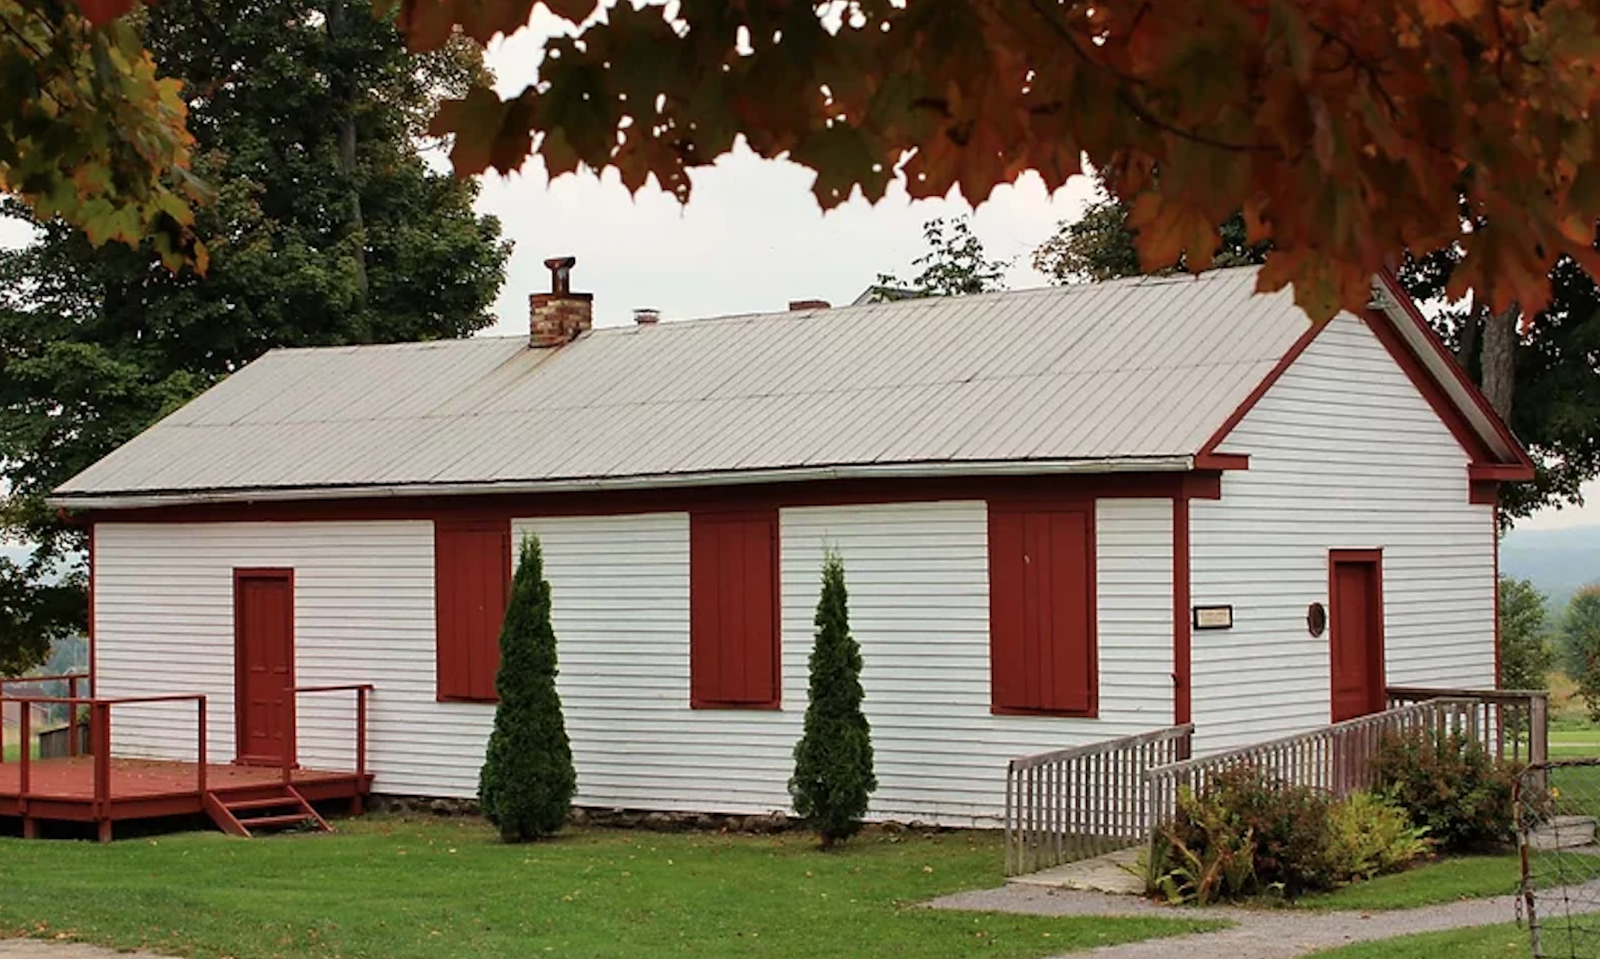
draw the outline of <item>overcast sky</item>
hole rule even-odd
[[[922,224],[931,218],[958,216],[972,211],[961,199],[911,202],[903,190],[894,188],[876,207],[858,199],[824,215],[810,190],[813,174],[797,165],[762,160],[743,150],[693,178],[693,196],[686,208],[651,184],[632,198],[613,172],[600,180],[585,172],[548,182],[537,160],[509,179],[490,174],[484,181],[479,210],[498,216],[516,247],[497,308],[496,333],[521,333],[526,327],[528,294],[548,289],[545,258],[575,254],[574,289],[594,293],[597,324],[629,323],[634,308],[656,308],[667,319],[780,309],[795,299],[824,299],[836,304],[850,302],[882,272],[908,275],[911,259],[923,252]],[[1075,218],[1093,189],[1085,177],[1050,195],[1039,179],[1031,176],[1017,186],[998,190],[974,217],[974,229],[994,259],[1015,259],[1007,281],[1012,288],[1042,285],[1046,281],[1030,267],[1032,250],[1051,235],[1058,220]],[[545,36],[558,21],[541,14],[525,31],[491,46],[488,58],[502,95],[513,96],[533,81]]]

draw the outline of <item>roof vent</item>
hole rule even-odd
[[[660,320],[660,315],[659,311],[653,308],[638,308],[633,311],[634,322],[638,325],[644,326],[657,324]]]

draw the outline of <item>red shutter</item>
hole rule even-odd
[[[991,681],[993,706],[996,710],[1093,715],[1097,709],[1097,665],[1096,661],[1092,518],[1088,508],[1058,509],[991,506],[990,515]]]
[[[499,635],[509,597],[510,577],[510,530],[507,522],[435,521],[435,580],[437,699],[446,700],[494,701],[499,655]]]
[[[777,517],[775,510],[752,513],[694,513],[690,525],[690,699],[694,707],[740,706],[771,707],[778,705]]]

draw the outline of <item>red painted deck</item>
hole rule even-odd
[[[31,761],[30,786],[26,802],[21,797],[19,762],[0,764],[0,817],[39,821],[89,822],[102,824],[102,836],[110,822],[199,814],[205,811],[205,795],[198,786],[198,763],[113,758],[110,763],[109,798],[102,804],[96,803],[94,758],[80,757]],[[270,797],[282,789],[283,771],[277,767],[207,764],[205,791],[226,802]],[[356,810],[370,790],[371,776],[353,773],[297,769],[292,772],[292,786],[311,802],[349,800]]]

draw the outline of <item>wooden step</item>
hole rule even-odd
[[[252,829],[266,826],[289,825],[313,821],[313,817],[304,811],[291,814],[264,816],[239,820],[248,829]]]
[[[319,831],[332,832],[331,828],[325,820],[295,788],[284,784],[280,795],[256,799],[226,800],[214,793],[207,793],[204,802],[205,810],[214,823],[226,833],[246,838],[253,838],[252,829],[310,823]],[[294,807],[295,812],[270,815],[240,815],[250,812]]]
[[[223,803],[231,811],[235,813],[252,810],[278,808],[289,806],[299,806],[300,802],[297,798],[285,795],[270,798],[246,800],[227,800]]]
[[[1572,815],[1562,815],[1554,817],[1528,832],[1527,842],[1531,849],[1543,851],[1591,846],[1596,843],[1596,821],[1593,817]]]

